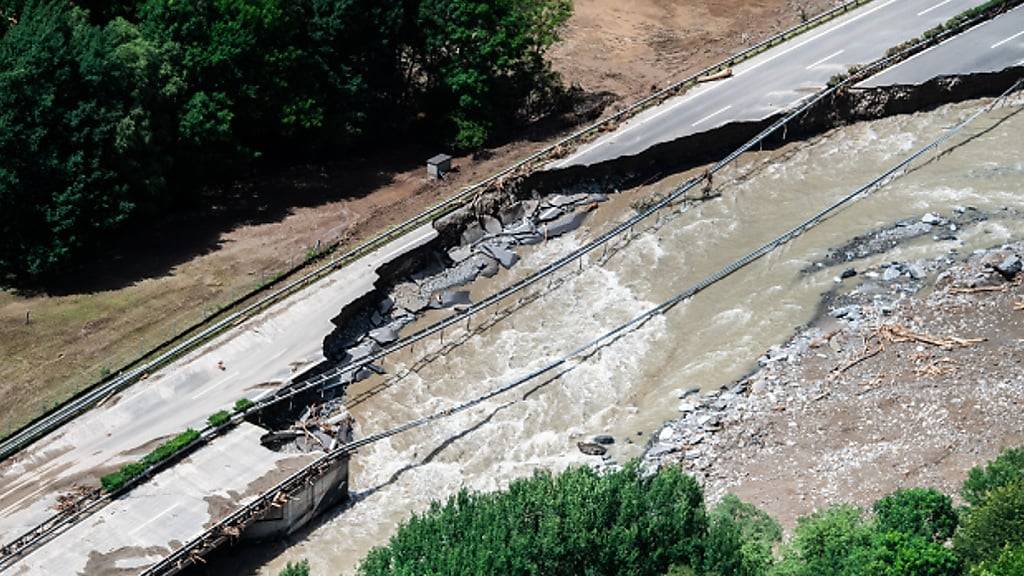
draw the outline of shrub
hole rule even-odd
[[[524,574],[603,574],[662,575],[672,566],[701,566],[703,539],[707,525],[700,486],[690,477],[671,467],[649,477],[642,476],[635,462],[619,471],[599,474],[588,468],[571,469],[557,477],[539,471],[531,478],[513,482],[506,491],[484,494],[461,491],[443,505],[436,503],[424,514],[415,516],[399,529],[386,546],[371,550],[358,570],[362,576],[413,574],[519,575]]]
[[[772,547],[781,540],[782,532],[778,523],[764,512],[730,494],[725,496],[709,515],[709,526],[705,546],[705,572],[723,576],[751,576],[765,574],[772,563]]]
[[[877,528],[881,532],[897,532],[935,542],[944,542],[952,537],[957,525],[958,518],[952,504],[951,498],[933,489],[919,488],[899,490],[877,501],[874,506]]]
[[[975,567],[970,572],[970,576],[1019,576],[1024,574],[1024,546],[1018,546],[1013,548],[1009,547],[1005,548],[997,559],[983,562]]]
[[[124,476],[119,472],[114,472],[109,474],[108,474],[101,477],[101,486],[104,491],[108,492],[112,492],[122,487],[125,482]]]
[[[199,437],[199,433],[191,428],[164,443],[145,456],[142,461],[145,465],[150,466],[167,459],[195,440]]]
[[[873,576],[959,576],[962,572],[962,563],[953,551],[936,542],[921,537],[898,532],[877,533],[873,539],[870,551],[865,555],[867,560],[858,573]]]
[[[980,505],[970,508],[966,513],[954,538],[954,549],[970,564],[976,564],[986,560],[997,558],[1005,547],[1024,544],[1024,482],[997,488],[986,493],[984,502]]]
[[[971,469],[961,489],[961,496],[970,504],[976,506],[983,503],[988,492],[1012,483],[1024,481],[1024,448],[1012,448],[1003,451],[999,456],[984,467],[976,467]]]
[[[253,406],[254,406],[254,402],[247,398],[242,398],[236,401],[233,408],[234,412],[239,413],[244,412]]]
[[[199,433],[191,428],[162,444],[148,454],[139,461],[125,464],[116,472],[103,476],[100,480],[103,490],[111,492],[119,489],[132,479],[141,475],[152,466],[171,457],[199,437]]]
[[[207,420],[210,426],[214,427],[218,427],[222,426],[226,424],[231,420],[231,416],[226,410],[221,410],[210,415]]]
[[[858,508],[846,505],[833,507],[799,519],[792,540],[783,551],[783,558],[773,570],[773,574],[791,576],[846,575],[860,574],[865,562],[865,553],[870,550],[874,533],[870,525],[865,523]]]
[[[285,567],[279,572],[279,576],[309,576],[310,570],[308,560],[303,560],[296,563],[288,562]]]

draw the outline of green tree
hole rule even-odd
[[[736,496],[729,494],[709,513],[709,525],[705,548],[705,569],[707,573],[722,576],[752,576],[766,574],[773,562],[772,549],[782,539],[782,530],[778,523],[767,514],[748,503],[743,502]]]
[[[1015,547],[1024,544],[1024,481],[986,491],[983,502],[968,509],[954,538],[954,548],[969,565],[997,558],[1007,546]]]
[[[826,574],[837,576],[849,576],[863,574],[866,552],[870,550],[874,533],[872,527],[864,521],[860,509],[844,505],[833,507],[799,519],[792,540],[783,550],[782,559],[773,570],[773,574],[791,576],[814,576]]]
[[[855,556],[866,559],[859,573],[867,576],[959,576],[962,571],[962,563],[953,551],[933,541],[917,536],[900,532],[882,532],[876,534],[872,541],[870,551]]]
[[[285,567],[285,568],[280,571],[278,576],[309,576],[310,570],[308,560],[304,559],[296,563],[288,562]]]
[[[1004,549],[997,559],[982,562],[970,570],[970,576],[1019,576],[1024,575],[1024,546],[1019,546],[1015,547],[1008,547]]]
[[[454,131],[456,145],[468,149],[480,148],[499,129],[505,128],[516,119],[534,112],[537,103],[550,102],[558,81],[544,57],[547,50],[558,38],[558,30],[572,13],[572,0],[420,0],[416,17],[416,28],[420,34],[417,58],[426,81],[427,103],[431,110],[440,111]]]
[[[666,469],[651,477],[644,477],[634,463],[619,471],[601,475],[588,468],[572,469],[556,477],[541,471],[529,479],[513,482],[506,491],[487,494],[460,492],[443,505],[435,503],[426,514],[415,516],[399,529],[386,546],[372,550],[359,568],[361,575],[424,574],[510,575],[533,574],[613,574],[662,575],[673,565],[700,566],[706,521],[701,490],[694,480],[675,469]]]
[[[118,18],[103,27],[92,26],[83,10],[61,1],[29,1],[0,40],[0,210],[5,216],[0,224],[0,278],[21,277],[38,278],[53,272],[77,254],[90,240],[119,226],[143,205],[159,198],[164,189],[160,137],[153,131],[161,122],[150,113],[169,88],[161,76],[162,48],[147,41],[132,24]]]
[[[937,542],[944,542],[952,537],[957,525],[958,517],[953,507],[951,498],[933,489],[919,488],[897,490],[897,491],[877,501],[874,505],[877,529],[881,532],[897,532]]]
[[[1024,481],[1024,448],[1011,448],[1005,450],[994,460],[983,467],[976,467],[971,469],[961,489],[961,495],[968,503],[975,506],[983,503],[988,493],[993,490],[1014,483]]]

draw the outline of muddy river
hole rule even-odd
[[[403,519],[460,489],[494,490],[539,468],[558,470],[571,465],[600,463],[602,458],[582,455],[575,443],[602,432],[616,437],[609,455],[618,463],[638,455],[649,437],[667,419],[677,416],[677,389],[721,387],[750,371],[766,348],[782,342],[816,314],[821,296],[848,265],[814,268],[813,263],[853,237],[906,218],[920,219],[928,211],[949,218],[958,207],[974,207],[990,218],[955,230],[942,230],[875,257],[872,261],[910,261],[1024,238],[1024,222],[1010,217],[1004,208],[1024,209],[1024,115],[1009,105],[987,113],[946,146],[944,156],[931,155],[903,177],[868,196],[777,251],[626,336],[557,379],[528,386],[436,424],[403,434],[359,452],[351,464],[352,502],[281,544],[237,550],[210,568],[229,566],[254,573],[275,575],[287,561],[307,558],[316,575],[352,574],[369,548],[384,543]],[[809,142],[747,157],[721,183],[721,197],[664,213],[655,229],[637,230],[633,239],[599,266],[594,257],[571,269],[565,282],[423,368],[401,379],[366,381],[350,389],[358,436],[386,428],[486,392],[557,357],[687,287],[796,224],[866,182],[977,109],[979,101],[842,128]],[[630,212],[636,201],[670,189],[688,176],[681,174],[614,196],[577,232],[529,249],[515,268],[472,287],[476,297],[525,274],[559,254],[569,251]],[[392,375],[442,343],[435,341],[401,357],[389,358],[385,366]],[[444,337],[447,344],[461,337],[457,329]]]

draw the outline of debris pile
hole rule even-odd
[[[643,461],[649,471],[668,464],[679,465],[703,482],[712,501],[729,490],[767,506],[781,490],[807,503],[800,513],[850,499],[852,486],[867,503],[907,481],[939,485],[949,477],[954,485],[982,454],[995,453],[1024,422],[1019,405],[1024,389],[1018,354],[1024,353],[1024,324],[1014,317],[1023,309],[1024,274],[1020,268],[1024,242],[971,252],[964,260],[953,253],[935,259],[881,264],[837,280],[815,321],[782,346],[773,346],[759,359],[756,371],[727,387],[702,393],[697,385],[675,391],[680,417],[666,423],[650,440]],[[796,515],[799,508],[790,500],[778,504]]]
[[[542,199],[524,200],[498,211],[497,216],[483,215],[466,227],[461,236],[460,243],[447,251],[444,258],[395,286],[387,296],[374,295],[375,301],[358,300],[349,306],[353,312],[335,320],[339,326],[324,342],[325,353],[331,360],[344,364],[353,363],[373,355],[399,339],[402,329],[416,320],[418,315],[430,309],[454,309],[458,311],[471,303],[469,291],[460,289],[482,276],[491,278],[502,268],[509,269],[519,261],[515,247],[535,244],[570,232],[581,226],[587,216],[599,203],[608,200],[607,195],[596,193],[578,193],[569,195],[558,194]],[[374,373],[384,373],[380,366],[370,365],[342,377],[341,386],[366,379]]]
[[[333,400],[326,403],[307,407],[300,418],[290,427],[284,430],[268,432],[261,437],[261,444],[278,452],[292,453],[329,452],[343,444],[353,441],[353,419],[339,400]]]

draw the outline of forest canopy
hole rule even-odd
[[[544,55],[573,9],[570,0],[149,0],[117,3],[49,0],[0,0],[0,214],[0,282],[6,285],[45,279],[124,224],[185,204],[201,189],[221,187],[258,162],[331,157],[355,145],[371,147],[398,133],[471,151],[548,110],[563,92]]]

